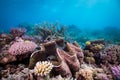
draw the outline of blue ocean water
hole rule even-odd
[[[54,22],[58,21],[59,23],[69,25],[73,24],[76,25],[81,28],[97,29],[102,28],[107,26],[120,27],[120,0],[0,0],[0,27],[4,27],[4,29],[8,29],[17,25],[21,23],[29,23],[33,24],[40,23],[44,21]]]

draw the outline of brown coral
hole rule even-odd
[[[105,60],[110,63],[113,64],[119,64],[120,62],[120,46],[118,45],[110,45],[104,49],[104,54],[106,55]]]

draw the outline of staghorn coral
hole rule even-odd
[[[35,67],[34,68],[34,73],[39,76],[44,76],[48,75],[53,68],[53,66],[51,62],[45,61],[41,61],[43,62],[40,61],[38,62],[37,62]]]
[[[65,30],[65,26],[63,25],[58,25],[58,23],[52,24],[51,24],[47,22],[44,23],[35,25],[35,26],[34,30],[36,31],[34,31],[36,35],[37,35],[41,36],[43,40],[45,40],[49,37],[53,38],[51,39],[62,37],[64,37]]]
[[[22,41],[24,40],[17,42],[13,43],[9,49],[9,51],[8,52],[12,55],[20,55],[30,52],[32,52],[37,46],[34,42],[30,41]]]

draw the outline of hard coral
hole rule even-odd
[[[51,62],[45,61],[40,62],[42,61],[38,62],[37,61],[35,68],[34,69],[34,73],[39,76],[44,76],[48,75],[53,68],[53,66]]]
[[[80,68],[80,63],[84,62],[83,61],[84,56],[81,48],[75,43],[73,44],[69,43],[65,43],[63,39],[55,39],[57,40],[47,42],[40,45],[41,46],[41,50],[43,51],[38,51],[32,54],[32,56],[30,58],[30,62],[29,64],[31,69],[33,67],[36,62],[40,60],[40,61],[44,61],[47,60],[51,62],[54,66],[52,72],[51,70],[52,76],[56,76],[61,75],[63,77],[70,77],[75,76],[75,74]]]
[[[7,34],[0,34],[0,47],[4,47],[3,46],[10,43],[13,39],[13,37],[11,35]]]
[[[12,30],[11,28],[10,34],[14,36],[15,37],[20,37],[25,34],[26,30],[25,28],[13,28]]]
[[[105,60],[111,64],[119,64],[120,62],[120,46],[118,45],[110,45],[104,49],[104,54],[106,55]]]
[[[21,41],[13,43],[9,49],[9,51],[8,52],[13,55],[20,55],[33,51],[37,46],[34,42],[30,41]]]
[[[111,67],[112,72],[115,77],[119,80],[120,78],[120,65],[116,66]]]
[[[58,76],[54,77],[56,78],[52,78],[49,80],[74,80],[74,79],[70,77],[64,78],[60,75]]]
[[[64,25],[60,25],[59,27],[58,23],[52,24],[51,24],[47,22],[44,23],[35,25],[35,28],[34,28],[36,35],[38,35],[42,37],[43,39],[44,40],[48,38],[50,35],[51,38],[55,38],[64,37],[65,30],[65,26]]]
[[[109,80],[106,74],[102,73],[101,73],[97,74],[97,75],[96,79],[101,80]]]
[[[85,68],[87,69],[80,69],[78,73],[77,71],[77,75],[80,75],[76,77],[78,78],[76,79],[78,80],[78,79],[81,75],[82,78],[83,76],[85,80],[93,80],[93,71],[89,69]],[[82,80],[82,79],[81,78],[81,80]]]
[[[101,53],[105,46],[105,41],[101,39],[99,40],[100,39],[92,41],[88,41],[87,40],[86,45],[84,49],[85,59],[85,61],[91,63],[95,63],[99,65],[100,65],[101,61]]]

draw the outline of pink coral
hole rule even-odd
[[[98,79],[103,80],[109,80],[106,74],[102,73],[98,73],[97,76]]]
[[[24,54],[30,52],[32,52],[37,46],[34,42],[30,41],[21,41],[13,43],[9,49],[9,51],[8,52],[13,55],[19,55]]]
[[[111,68],[113,75],[117,77],[118,79],[120,75],[120,65],[118,66],[114,66]]]

